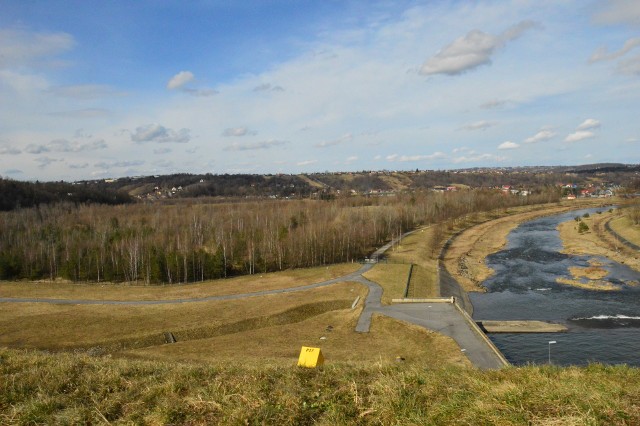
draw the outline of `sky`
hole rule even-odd
[[[640,163],[640,1],[634,0],[368,0],[191,0],[51,0],[0,0],[0,176],[18,180],[78,180],[175,173],[300,173],[373,170],[435,170],[486,167],[587,164],[601,162]]]

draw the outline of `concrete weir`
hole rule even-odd
[[[485,320],[477,322],[478,326],[486,333],[546,333],[565,332],[568,330],[566,326],[560,324],[542,321],[498,321]]]

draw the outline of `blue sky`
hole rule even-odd
[[[355,1],[92,1],[42,1],[0,0],[0,176],[21,180],[73,180],[181,172],[200,173],[293,173],[327,171],[442,169],[499,166],[582,164],[598,162],[640,163],[640,2],[635,0]]]

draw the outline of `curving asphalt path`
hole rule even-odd
[[[383,290],[381,286],[365,278],[363,274],[371,269],[376,263],[366,263],[358,271],[334,279],[312,284],[289,288],[262,291],[250,293],[192,298],[164,300],[131,301],[115,300],[28,298],[0,298],[0,303],[43,303],[65,305],[162,305],[243,299],[253,297],[303,291],[343,282],[356,282],[367,286],[368,292],[361,315],[354,331],[364,333],[370,330],[372,315],[377,313],[401,320],[441,333],[454,339],[474,366],[483,369],[497,369],[504,366],[501,360],[473,330],[453,304],[447,303],[416,303],[393,305],[382,305],[381,300]],[[387,250],[400,239],[414,232],[410,231],[376,250],[370,257],[375,261]]]

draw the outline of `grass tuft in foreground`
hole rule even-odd
[[[486,372],[459,368],[427,369],[402,364],[383,366],[327,365],[322,371],[278,366],[243,366],[236,364],[203,365],[95,358],[82,355],[62,354],[53,355],[19,350],[0,350],[0,424],[76,424],[89,423],[206,424],[443,424],[605,424],[609,425],[640,424],[640,370],[623,366],[592,365],[586,368],[528,367]]]

